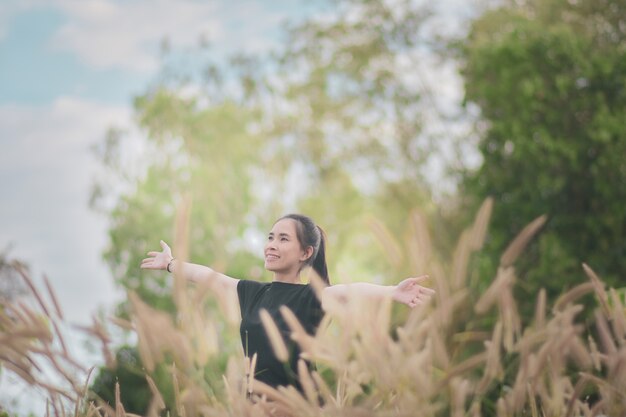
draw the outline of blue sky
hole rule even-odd
[[[217,53],[233,53],[241,51],[262,51],[276,45],[281,37],[281,22],[287,19],[300,19],[314,9],[303,1],[180,1],[146,1],[118,2],[111,0],[78,2],[74,1],[30,2],[20,3],[10,0],[0,10],[9,16],[0,21],[0,104],[50,104],[56,97],[69,95],[91,99],[106,103],[125,103],[145,86],[146,81],[158,67],[159,42],[166,36],[177,47],[192,46],[202,34],[210,39]],[[179,19],[171,19],[179,10]],[[159,19],[170,23],[159,24]]]
[[[135,127],[131,105],[134,96],[143,92],[159,71],[159,46],[165,37],[176,50],[194,47],[201,36],[210,39],[215,55],[224,56],[240,52],[264,52],[280,44],[284,19],[300,19],[317,10],[309,2],[297,0],[221,0],[207,1],[185,0],[1,0],[0,8],[0,252],[10,247],[9,255],[27,262],[36,281],[41,284],[44,272],[52,283],[69,322],[87,324],[99,308],[110,309],[121,296],[100,256],[107,243],[106,218],[88,209],[89,191],[94,177],[101,171],[90,148],[103,139],[108,126],[120,126],[129,130],[131,136],[140,141],[141,133]],[[0,405],[15,401],[14,407],[25,413],[37,404],[27,390],[19,387],[4,375],[0,381]],[[74,348],[78,356],[86,355],[78,341]]]

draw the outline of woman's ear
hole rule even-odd
[[[313,247],[312,246],[308,246],[304,251],[303,249],[302,255],[300,259],[300,261],[304,262],[308,260],[312,255],[314,251]]]

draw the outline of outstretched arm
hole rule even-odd
[[[169,267],[169,272],[181,273],[183,277],[192,282],[208,285],[210,287],[220,286],[229,291],[236,291],[237,284],[239,280],[217,272],[210,268],[205,266],[181,261],[174,258],[170,248],[162,239],[160,242],[162,248],[161,252],[152,251],[147,254],[149,257],[143,260],[140,267],[143,269],[165,270]]]
[[[322,302],[326,297],[331,297],[342,301],[352,294],[359,296],[374,298],[380,298],[389,297],[393,300],[407,305],[412,308],[424,303],[433,295],[435,291],[429,288],[424,287],[418,284],[429,277],[426,275],[408,278],[396,285],[388,286],[366,283],[340,284],[327,287],[324,289]]]

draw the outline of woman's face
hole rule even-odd
[[[312,248],[303,249],[297,237],[295,220],[286,218],[276,222],[269,233],[264,252],[265,258],[265,268],[270,271],[275,272],[299,272],[302,264],[311,254]]]

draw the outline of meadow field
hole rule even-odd
[[[561,294],[555,303],[548,305],[543,289],[536,296],[534,317],[520,317],[513,289],[516,284],[515,261],[546,220],[543,216],[526,226],[502,254],[498,271],[487,290],[476,294],[468,283],[473,256],[483,246],[491,209],[491,201],[484,202],[473,223],[460,237],[453,257],[445,262],[436,261],[429,247],[430,238],[418,211],[413,213],[410,245],[416,267],[428,271],[436,296],[427,304],[413,309],[351,297],[345,304],[331,305],[316,337],[307,334],[289,310],[282,311],[292,330],[292,337],[302,348],[303,356],[316,362],[318,371],[308,372],[302,362],[301,373],[302,394],[291,387],[275,390],[253,380],[254,358],[247,362],[240,349],[225,349],[224,334],[236,334],[238,323],[236,300],[229,300],[216,288],[191,287],[175,276],[172,295],[177,311],[175,316],[155,309],[130,292],[131,315],[126,319],[116,318],[82,329],[101,343],[103,360],[113,369],[116,360],[108,330],[115,325],[137,335],[141,374],[151,393],[147,416],[526,416],[626,416],[626,305],[614,289],[607,288],[589,265],[582,265],[587,280]],[[45,392],[49,400],[46,415],[58,417],[134,416],[125,410],[121,400],[125,390],[133,391],[135,387],[115,385],[115,402],[105,401],[92,391],[93,370],[85,369],[70,356],[62,330],[64,306],[58,305],[53,287],[37,284],[20,265],[15,265],[30,289],[33,303],[5,302],[0,311],[0,363],[3,372],[9,372]],[[266,326],[277,355],[287,351],[281,338],[275,333],[271,322]],[[594,297],[593,311],[585,315],[581,298],[590,294]],[[198,306],[217,302],[219,315]],[[53,384],[44,368],[54,370]],[[247,399],[247,391],[254,391],[254,400]],[[320,286],[315,277],[311,277],[312,285]]]

